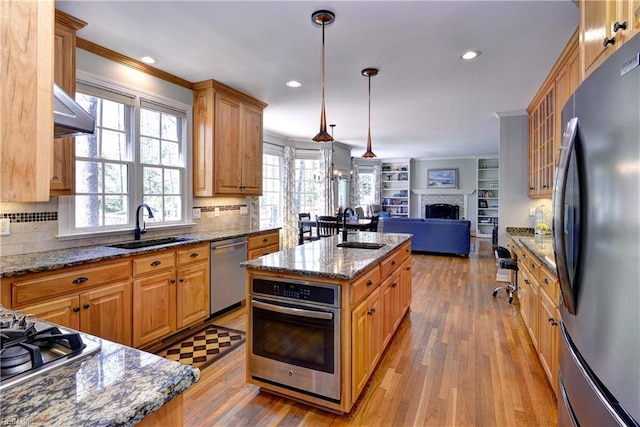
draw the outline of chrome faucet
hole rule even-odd
[[[140,210],[142,207],[146,208],[146,209],[148,213],[148,217],[152,219],[154,218],[151,208],[145,203],[141,203],[137,208],[136,213],[136,225],[134,231],[134,239],[136,240],[140,240],[142,234],[146,233],[146,228],[143,220],[143,229],[140,229],[139,219],[140,217]]]

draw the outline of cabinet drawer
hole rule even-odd
[[[275,245],[264,247],[259,248],[252,250],[251,249],[248,253],[248,259],[254,259],[267,254],[274,253],[279,251],[279,244],[275,244]]]
[[[275,233],[270,233],[253,236],[248,238],[248,251],[252,251],[252,250],[269,246],[275,245],[279,245],[279,232],[273,232]]]
[[[555,274],[554,274],[545,267],[541,267],[539,270],[539,279],[540,287],[545,290],[555,303],[553,304],[558,304],[559,300],[559,286],[557,278]]]
[[[380,263],[380,268],[381,272],[380,273],[382,278],[387,278],[395,269],[399,267],[402,262],[406,257],[403,251],[398,251],[386,258]]]
[[[206,261],[209,259],[210,245],[206,244],[206,245],[193,246],[188,248],[182,249],[176,251],[176,260],[178,266],[186,265],[192,263]]]
[[[522,265],[529,270],[534,278],[538,278],[538,272],[540,268],[540,262],[536,258],[527,248],[522,250]]]
[[[175,267],[175,251],[169,251],[167,252],[159,252],[151,255],[135,258],[133,261],[133,276],[136,277],[151,272],[160,271]]]
[[[380,284],[380,268],[377,264],[375,267],[370,270],[352,284],[351,299],[351,304],[354,305],[364,298]]]
[[[12,290],[12,306],[14,307],[31,302],[50,298],[53,296],[66,294],[81,291],[92,288],[96,286],[119,280],[127,280],[130,276],[130,261],[122,261],[115,263],[104,264],[94,267],[67,270],[56,274],[40,274],[35,278],[27,278],[13,283]]]

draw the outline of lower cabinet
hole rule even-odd
[[[131,346],[131,282],[124,282],[105,286],[76,295],[67,296],[34,305],[22,307],[24,313],[34,314],[40,319],[64,326],[122,344]]]
[[[153,343],[181,329],[194,324],[205,319],[209,314],[209,245],[200,245],[174,251],[165,251],[135,258],[133,262],[133,346],[138,347]]]
[[[538,351],[541,363],[557,397],[558,389],[558,373],[559,364],[558,360],[559,342],[559,311],[557,306],[549,296],[544,292],[540,292],[540,299]]]
[[[381,308],[380,293],[380,288],[378,287],[361,303],[352,312],[352,400],[355,401],[360,393],[364,388],[370,375],[373,371],[380,357],[382,349],[382,322],[383,316]]]
[[[248,238],[247,247],[247,256],[249,260],[254,259],[267,254],[278,252],[280,249],[279,230],[273,230],[275,231],[270,231],[251,236]]]

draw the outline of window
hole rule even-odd
[[[282,226],[282,164],[283,160],[282,153],[278,154],[269,154],[266,143],[263,155],[263,194],[259,199],[259,214],[261,227]]]
[[[144,222],[162,225],[183,224],[191,219],[187,216],[186,183],[186,127],[187,123],[186,106],[171,105],[171,101],[164,100],[160,102],[150,96],[119,88],[110,87],[106,88],[88,84],[78,83],[76,101],[96,118],[96,132],[92,135],[75,137],[76,159],[76,196],[60,198],[60,210],[68,213],[69,223],[60,223],[60,234],[75,234],[105,231],[130,230],[135,224],[136,207],[143,202],[152,208],[154,219],[147,218]]]
[[[358,176],[358,183],[359,187],[358,189],[359,195],[360,205],[368,205],[377,203],[375,196],[375,189],[376,185],[375,172],[366,170],[360,170]]]
[[[295,206],[298,213],[305,212],[309,212],[314,219],[316,215],[326,215],[325,211],[324,200],[322,196],[324,183],[319,183],[319,177],[322,176],[320,168],[319,152],[315,151],[312,153],[297,149],[295,163]]]

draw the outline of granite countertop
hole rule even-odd
[[[551,235],[544,236],[540,240],[536,241],[536,237],[532,235],[516,235],[510,234],[511,238],[519,245],[526,248],[547,268],[553,273],[557,275],[552,239]]]
[[[292,274],[304,276],[329,278],[343,280],[352,280],[372,267],[403,243],[411,239],[412,234],[364,232],[350,233],[347,241],[354,241],[386,244],[381,249],[361,249],[336,247],[342,241],[340,236],[329,237],[263,256],[257,259],[243,262],[239,265],[248,269]]]
[[[279,229],[281,227],[257,228],[243,228],[220,231],[185,234],[176,234],[172,236],[188,238],[188,240],[157,246],[134,249],[122,249],[110,247],[105,244],[79,247],[0,257],[0,278],[10,277],[39,272],[80,265],[88,263],[115,259],[145,253],[150,253],[168,249],[243,236]],[[129,241],[128,239],[121,242]]]
[[[3,425],[56,426],[84,425],[99,426],[130,426],[136,424],[190,387],[200,379],[200,371],[196,368],[82,333],[83,340],[98,340],[102,349],[95,354],[44,373],[0,392],[0,420]]]

